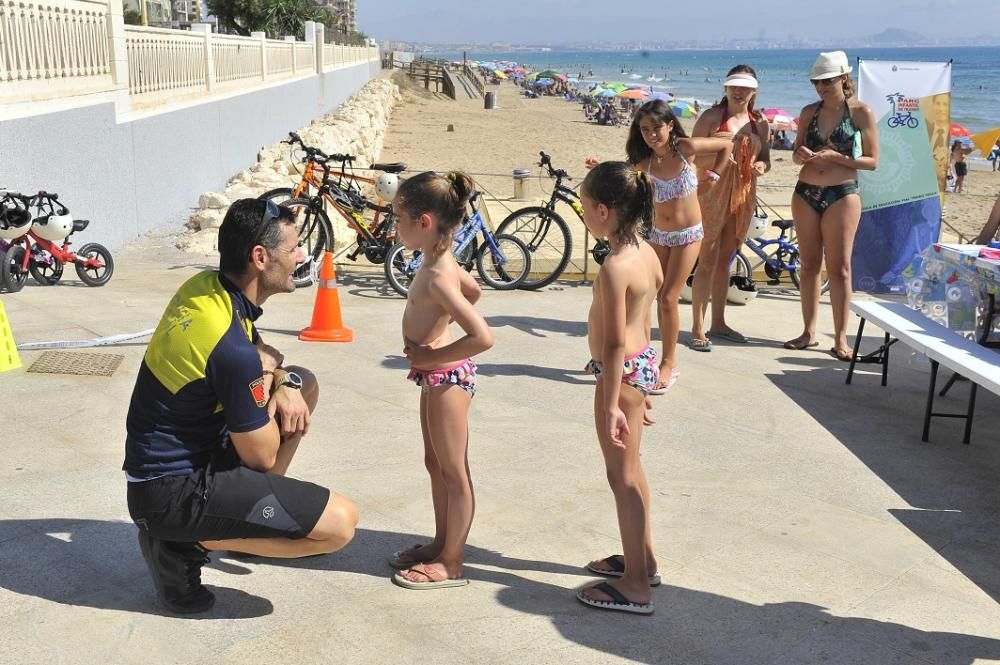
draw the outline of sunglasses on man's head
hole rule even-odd
[[[262,237],[272,222],[279,217],[281,213],[278,205],[271,200],[266,200],[266,206],[260,222],[256,228],[253,241],[251,247],[258,245]]]

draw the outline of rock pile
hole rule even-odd
[[[297,132],[306,144],[317,147],[327,153],[347,153],[357,156],[357,165],[364,166],[376,161],[382,149],[389,116],[394,105],[401,98],[397,85],[387,79],[377,79],[369,82],[355,95],[334,111],[316,119]],[[197,210],[187,223],[189,231],[178,240],[177,248],[197,253],[214,253],[217,249],[218,230],[231,202],[243,198],[252,198],[272,189],[293,186],[299,182],[301,165],[292,162],[288,145],[276,143],[258,152],[258,162],[229,179],[225,192],[206,192],[200,196]],[[339,244],[353,241],[354,234],[348,232],[345,222],[336,214],[330,219],[334,226],[334,236]]]

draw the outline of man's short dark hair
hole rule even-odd
[[[277,248],[281,239],[281,227],[279,222],[294,224],[295,217],[292,211],[283,206],[275,206],[272,202],[258,199],[241,199],[232,203],[219,230],[218,247],[220,258],[219,268],[221,272],[239,275],[245,272],[250,259],[250,254],[253,247],[260,244],[270,251]],[[278,215],[273,216],[276,207]],[[265,223],[266,216],[266,228],[262,227]]]

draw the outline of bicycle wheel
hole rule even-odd
[[[28,272],[23,269],[23,264],[25,253],[24,247],[20,245],[12,245],[5,252],[0,263],[0,285],[7,287],[8,293],[16,293],[22,289],[27,279]]]
[[[298,238],[304,249],[307,257],[305,261],[297,266],[292,276],[297,286],[308,285],[311,281],[311,266],[319,261],[325,251],[332,251],[334,246],[334,237],[331,223],[321,203],[313,199],[305,199],[298,198],[291,199],[281,204],[293,211]]]
[[[750,279],[752,278],[752,270],[750,262],[742,252],[738,250],[735,255],[733,261],[730,265],[730,277],[744,277]]]
[[[476,263],[479,274],[488,285],[499,290],[508,290],[517,288],[530,273],[531,261],[531,255],[524,242],[513,236],[497,234],[493,237],[499,251],[495,253],[489,243],[483,243],[477,255]]]
[[[257,197],[260,200],[271,200],[280,205],[293,198],[293,189],[291,188],[283,187],[270,190]]]
[[[820,286],[820,291],[821,295],[826,293],[829,289],[829,279],[828,275],[824,269],[821,269],[820,276],[821,281]],[[799,271],[794,269],[789,271],[791,279],[796,289],[800,289],[800,282],[798,272]],[[793,252],[790,258],[789,263],[797,266],[799,263],[799,256],[797,252]]]
[[[384,264],[385,275],[390,286],[399,294],[406,297],[408,293],[408,288],[422,261],[422,254],[420,250],[409,250],[401,243],[397,243],[387,254]]]
[[[77,262],[75,262],[75,268],[79,278],[86,284],[93,287],[102,286],[108,282],[113,274],[114,266],[112,255],[104,246],[97,243],[87,243],[81,247],[77,253]],[[93,265],[86,265],[89,261]]]
[[[526,207],[513,212],[497,227],[497,234],[516,237],[523,242],[531,255],[532,272],[521,284],[519,288],[533,290],[546,286],[558,278],[564,271],[570,259],[572,250],[572,239],[569,227],[560,215],[543,207]]]
[[[29,263],[29,271],[34,280],[39,284],[44,286],[51,285],[55,285],[60,279],[64,270],[64,264],[49,252],[36,245],[32,253],[32,257]]]

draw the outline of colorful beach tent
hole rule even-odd
[[[1000,127],[996,127],[985,132],[978,133],[970,137],[972,142],[979,150],[983,157],[988,156],[992,151],[998,139],[1000,139]]]

